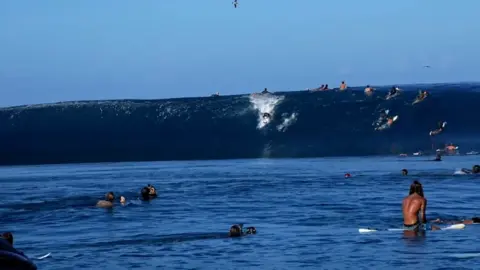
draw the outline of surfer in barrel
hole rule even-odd
[[[409,195],[403,199],[402,206],[402,210],[404,222],[404,230],[417,232],[421,230],[425,230],[428,229],[427,226],[426,209],[427,201],[424,195],[422,184],[419,181],[415,180],[410,187]],[[441,229],[435,226],[431,226],[431,230],[438,230]]]

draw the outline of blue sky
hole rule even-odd
[[[0,6],[0,106],[87,99],[157,98],[209,95],[218,90],[222,95],[258,91],[266,87],[274,91],[299,90],[325,83],[336,87],[342,79],[351,85],[466,81],[478,81],[479,73],[476,63],[480,50],[480,1],[414,0],[393,1],[367,0],[324,1],[318,0],[239,0],[239,7],[234,10],[231,0],[182,1],[176,0],[146,0],[138,1],[116,0],[88,0],[76,1],[54,0],[2,0]],[[422,65],[431,65],[432,69],[423,69]]]

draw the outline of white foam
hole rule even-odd
[[[284,96],[279,96],[268,94],[253,94],[248,97],[251,103],[254,110],[258,111],[258,121],[257,128],[260,129],[264,127],[269,124],[274,117],[275,110],[276,106],[284,100]],[[264,112],[270,114],[270,119],[263,119]]]
[[[296,122],[298,114],[294,112],[290,116],[286,117],[283,118],[283,123],[277,126],[277,130],[281,132],[285,132],[289,126],[290,126]]]

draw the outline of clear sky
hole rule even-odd
[[[336,87],[342,79],[351,85],[466,81],[478,81],[480,75],[477,63],[480,52],[480,0],[401,0],[239,0],[239,8],[233,9],[232,0],[140,0],[1,0],[0,5],[0,106],[85,99],[159,98],[209,95],[218,90],[222,95],[258,91],[266,87],[274,91],[299,90],[325,83]],[[430,64],[431,69],[422,68]]]

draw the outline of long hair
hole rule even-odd
[[[424,197],[423,189],[422,185],[419,181],[415,180],[411,185],[410,188],[409,195],[413,195],[411,194],[416,193],[422,197]]]

